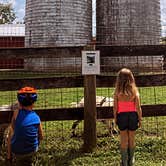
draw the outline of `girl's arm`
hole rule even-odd
[[[11,120],[11,124],[9,126],[9,132],[7,140],[7,159],[10,160],[12,159],[11,144],[11,139],[14,132],[15,124],[15,120],[18,114],[18,110],[17,110],[13,112],[13,115]]]
[[[139,127],[141,127],[142,115],[142,111],[141,107],[139,93],[136,97],[136,108],[138,113]]]
[[[43,133],[42,124],[40,123],[38,128],[39,134],[38,132],[39,136],[39,140],[42,140],[43,138]]]
[[[117,95],[114,94],[114,98],[113,109],[113,114],[115,122],[116,124],[117,122],[117,106],[118,100]]]

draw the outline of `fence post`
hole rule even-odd
[[[163,70],[166,71],[166,54],[164,54],[163,57]]]
[[[96,96],[96,75],[85,75],[84,78],[84,139],[83,150],[88,153],[93,152],[96,148],[97,137],[96,132]],[[83,50],[87,50],[89,51],[91,50],[95,50],[94,46],[89,46],[91,47],[87,47]]]
[[[83,147],[85,152],[93,152],[96,147],[96,142],[97,138],[96,133],[96,76],[94,75],[88,75],[84,77],[84,147]]]

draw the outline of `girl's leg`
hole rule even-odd
[[[128,134],[129,132],[129,146],[128,144],[129,148],[134,148],[135,146],[135,131],[131,131],[129,130]]]
[[[129,141],[128,156],[128,166],[133,166],[134,162],[134,158],[135,146],[135,131],[129,131]]]
[[[128,130],[123,130],[125,131],[120,131],[120,148],[121,156],[122,166],[128,166]]]

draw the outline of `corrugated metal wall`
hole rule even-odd
[[[96,20],[97,45],[112,45],[116,46],[125,45],[129,46],[134,45],[153,45],[160,44],[161,29],[160,12],[160,0],[96,0],[96,11],[97,15]],[[111,64],[111,67],[118,70],[122,67],[126,67],[130,68],[135,72],[135,65],[137,65],[140,71],[142,70],[150,72],[152,67],[154,71],[161,72],[163,69],[163,57],[147,56],[141,55],[145,58],[143,63],[142,58],[134,57],[131,56],[123,58],[119,58],[115,57],[105,59],[104,62],[106,64]],[[116,64],[117,62],[122,65],[118,66]]]
[[[97,21],[96,25],[97,25],[97,44],[112,45],[144,45],[159,44],[160,38],[161,25],[160,20],[160,0],[97,0],[96,5]]]
[[[37,47],[44,46],[80,46],[85,45],[91,41],[92,31],[92,0],[80,0],[82,1],[74,0],[46,0],[26,0],[26,14],[25,18],[26,30],[25,45],[26,47],[33,46]]]

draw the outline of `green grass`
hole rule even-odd
[[[37,165],[48,165],[69,166],[77,166],[75,165],[84,166],[101,166],[105,165],[108,166],[112,166],[119,165],[120,161],[119,145],[119,138],[117,135],[113,138],[109,136],[102,137],[98,136],[97,141],[97,146],[96,150],[92,153],[84,153],[80,150],[83,144],[83,140],[82,137],[70,138],[69,135],[64,135],[64,138],[59,138],[49,135],[47,138],[46,142],[43,142],[39,150],[39,153],[37,159]],[[166,140],[161,137],[144,135],[140,129],[137,133],[136,142],[137,143],[135,155],[136,159],[136,166],[157,166],[166,165]],[[55,131],[56,136],[57,131]]]
[[[119,142],[119,136],[116,134],[114,138],[109,135],[108,130],[104,124],[100,122],[97,122],[97,146],[96,150],[92,153],[82,153],[83,137],[83,122],[80,123],[77,129],[77,137],[71,138],[71,128],[73,121],[58,121],[56,122],[43,123],[44,130],[45,134],[45,137],[40,146],[38,154],[36,160],[36,166],[48,166],[46,165],[55,166],[53,165],[61,166],[77,166],[75,165],[84,166],[101,166],[105,165],[108,166],[112,166],[116,165],[119,166],[120,161]],[[136,166],[149,166],[149,164],[153,166],[161,166],[161,165],[165,166],[166,162],[166,135],[163,135],[164,131],[166,132],[165,125],[166,127],[166,117],[159,117],[159,123],[162,124],[158,126],[158,130],[153,130],[156,132],[152,133],[151,132],[155,127],[155,118],[143,118],[143,125],[142,129],[138,129],[136,136],[136,150],[135,154],[136,160]],[[148,123],[148,128],[146,127]]]
[[[76,102],[78,103],[84,95],[84,93],[83,88],[55,88],[57,89],[52,89],[38,90],[38,101],[36,104],[36,108],[52,108],[71,107],[71,102]],[[166,86],[161,86],[157,87],[143,87],[139,88],[141,99],[141,103],[142,105],[147,104],[165,104],[166,102]],[[16,101],[16,97],[17,93],[16,91],[6,91],[2,92],[1,90],[0,94],[1,98],[0,101],[0,105],[10,104]],[[113,97],[114,89],[115,88],[97,88],[96,93],[96,95],[101,96],[109,97]]]
[[[36,161],[36,166],[48,166],[46,165],[55,166],[53,165],[62,166],[104,166],[119,166],[120,157],[119,148],[119,136],[116,136],[113,138],[109,135],[108,130],[104,124],[100,122],[97,122],[97,146],[96,150],[92,153],[84,153],[81,151],[83,143],[83,122],[80,123],[76,131],[77,137],[71,139],[71,128],[73,121],[56,121],[54,122],[43,122],[43,126],[45,135],[44,139],[40,145],[40,146]],[[142,128],[137,131],[136,140],[136,162],[135,166],[166,166],[166,117],[151,117],[147,118],[143,118],[143,124]],[[61,89],[54,89],[38,90],[39,96],[38,102],[36,104],[36,108],[52,108],[71,107],[71,102],[79,102],[83,95],[83,88],[63,88]],[[161,87],[153,87],[139,88],[141,99],[141,104],[166,104],[166,86]],[[3,92],[0,92],[1,97],[0,101],[0,105],[10,104],[16,100],[16,91],[7,91]],[[97,88],[96,94],[101,96],[113,97],[114,88]],[[4,158],[0,158],[0,165],[3,166],[4,162],[3,163]]]
[[[119,142],[119,136],[115,134],[115,137],[111,137],[108,132],[108,130],[104,124],[100,122],[97,122],[97,146],[96,150],[92,153],[82,153],[83,137],[83,122],[80,123],[77,129],[77,137],[71,139],[71,126],[73,121],[62,121],[60,122],[54,122],[43,124],[46,129],[45,139],[42,143],[40,147],[39,152],[37,159],[37,165],[47,165],[70,166],[77,166],[75,165],[84,166],[104,166],[102,165],[111,166],[119,166],[120,161]],[[135,166],[165,166],[166,164],[166,117],[158,117],[158,127],[156,127],[156,118],[143,118],[143,124],[142,129],[138,129],[136,135],[136,153],[135,151],[136,162]],[[61,130],[63,127],[63,131]]]

